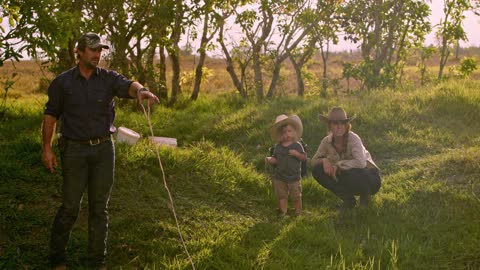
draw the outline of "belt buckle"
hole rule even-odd
[[[94,146],[100,144],[101,142],[99,138],[95,139],[92,140],[91,138],[89,141],[90,146]]]

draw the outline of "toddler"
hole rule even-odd
[[[284,217],[287,212],[287,208],[288,198],[290,198],[295,209],[295,215],[300,215],[302,210],[302,189],[300,181],[301,179],[301,162],[306,160],[307,156],[301,144],[298,142],[301,137],[303,130],[301,119],[296,115],[289,116],[282,114],[277,117],[271,129],[272,139],[277,143],[274,148],[273,155],[266,158],[267,163],[274,165],[273,186],[278,201],[279,209],[279,216]]]

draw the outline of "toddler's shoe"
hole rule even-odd
[[[287,217],[287,214],[286,213],[281,211],[282,210],[278,210],[277,215],[277,216],[279,219],[283,219]]]

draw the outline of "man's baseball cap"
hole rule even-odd
[[[79,38],[79,39],[77,43],[77,47],[82,48],[88,47],[92,49],[102,48],[105,49],[109,49],[109,46],[101,42],[100,36],[95,33],[91,32],[84,34]]]

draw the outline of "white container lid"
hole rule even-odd
[[[132,145],[136,144],[136,143],[141,136],[140,134],[132,130],[125,127],[119,127],[117,130],[116,141],[119,142],[124,142],[129,144]]]
[[[160,145],[176,147],[177,145],[177,140],[176,138],[164,137],[159,137],[155,136],[155,137],[150,136],[149,139],[151,141],[155,144]]]

